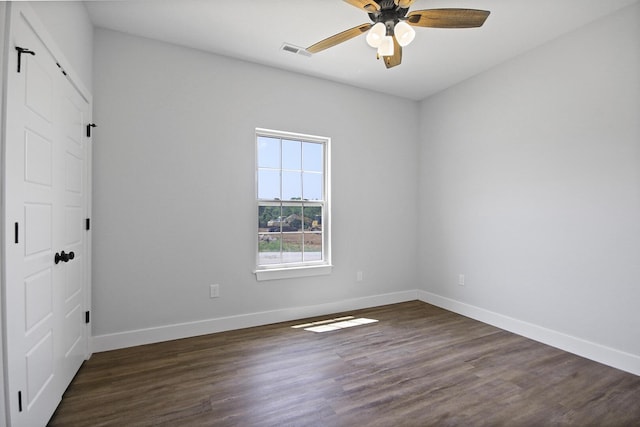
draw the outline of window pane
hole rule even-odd
[[[305,216],[304,225],[304,231],[322,231],[322,208],[318,206],[314,206],[312,207],[304,207],[304,218]]]
[[[323,181],[321,173],[311,173],[303,172],[303,198],[306,200],[322,200],[322,191]]]
[[[258,170],[258,199],[281,199],[280,190],[280,174],[279,170]]]
[[[283,233],[282,238],[283,262],[303,262],[302,249],[302,233]]]
[[[302,231],[302,206],[288,206],[283,208],[283,226],[282,231],[285,232]]]
[[[302,157],[301,146],[301,141],[282,140],[282,168],[285,169],[297,170],[301,170]]]
[[[301,200],[302,196],[302,187],[301,176],[300,172],[282,171],[282,200]]]
[[[280,139],[262,136],[258,136],[257,140],[258,150],[258,167],[263,168],[280,168]]]
[[[304,233],[304,261],[318,261],[322,260],[322,233]]]
[[[305,142],[303,145],[303,169],[306,171],[310,171],[323,172],[323,145],[319,143],[315,143]]]
[[[258,222],[259,232],[279,232],[282,218],[281,206],[260,206],[258,212]]]
[[[258,245],[258,261],[260,265],[279,264],[282,262],[281,249],[281,233],[268,233],[264,234],[260,233],[258,237],[259,238]]]

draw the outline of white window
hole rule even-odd
[[[330,258],[329,207],[329,138],[262,129],[256,129],[256,174],[257,228],[256,272],[258,280],[328,274],[331,266]]]

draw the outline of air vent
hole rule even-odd
[[[304,48],[300,47],[287,43],[283,43],[282,47],[281,45],[281,50],[286,52],[295,54],[307,57],[311,57],[311,53],[305,50]]]

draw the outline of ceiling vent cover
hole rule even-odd
[[[285,42],[286,43],[283,43],[280,49],[283,51],[307,57],[310,57],[312,54],[304,49],[304,48],[290,44]]]

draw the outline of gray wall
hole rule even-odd
[[[94,118],[99,127],[94,139],[93,334],[102,335],[151,327],[332,302],[415,289],[417,278],[417,103],[116,32],[100,29],[95,32]],[[252,272],[255,266],[254,131],[259,127],[332,137],[333,273],[329,276],[258,282]],[[219,282],[221,298],[209,299],[208,285]],[[364,282],[355,282],[357,270],[364,271]]]
[[[636,4],[534,50],[422,102],[420,107],[421,137],[419,156],[420,279],[426,291],[631,354],[640,355],[638,303],[640,296],[640,4]],[[458,274],[465,274],[465,286],[458,286]]]
[[[94,87],[95,121],[101,126],[95,136],[93,334],[98,335],[191,321],[331,302],[419,288],[426,291],[639,356],[640,344],[635,333],[640,325],[636,307],[640,297],[640,166],[640,9],[637,4],[521,56],[418,104],[395,98],[105,30],[97,30],[94,41],[82,2],[31,3],[88,88]],[[334,271],[331,276],[257,283],[253,275],[253,128],[265,127],[333,137]],[[221,283],[221,299],[208,299],[209,283]],[[355,282],[355,271],[364,270],[364,283]],[[458,274],[466,274],[466,286],[457,286]]]

